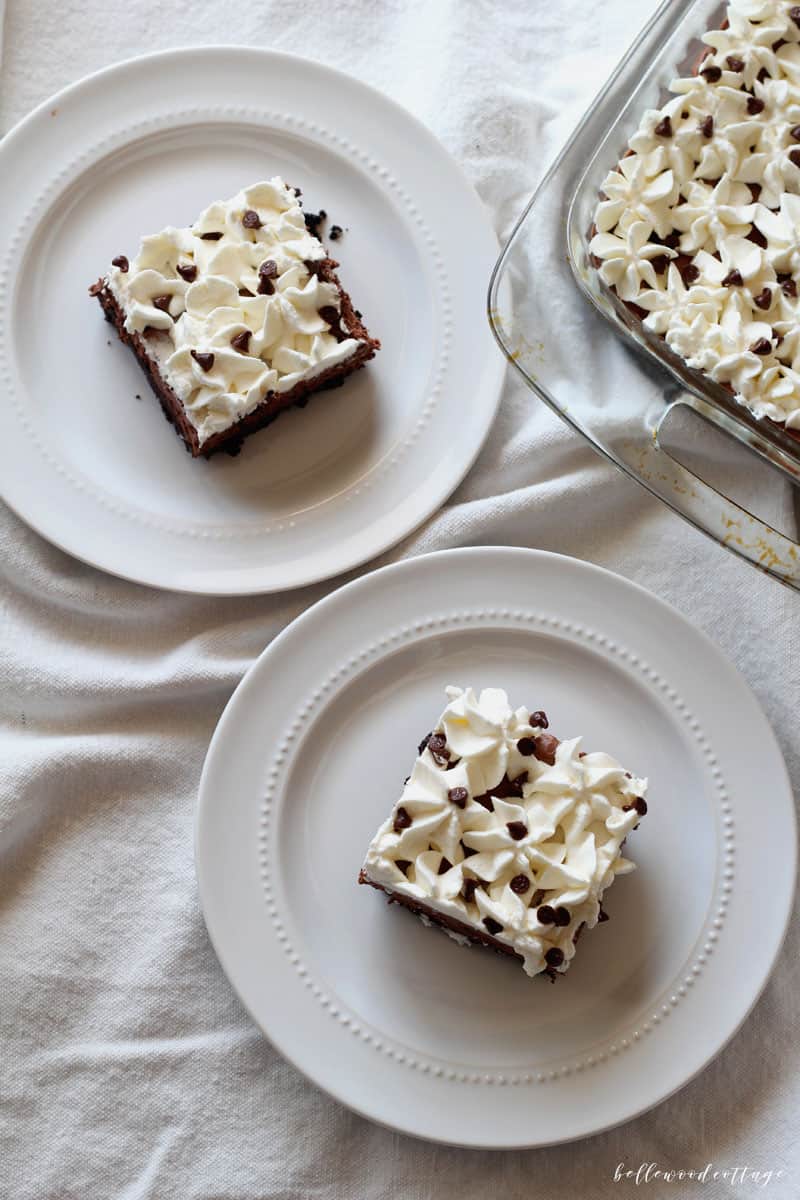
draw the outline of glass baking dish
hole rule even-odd
[[[593,447],[699,529],[768,574],[800,591],[800,545],[701,477],[703,460],[693,456],[691,470],[665,449],[668,417],[688,408],[747,448],[780,471],[763,471],[771,485],[800,481],[800,443],[775,423],[755,418],[723,389],[688,369],[659,339],[649,339],[629,312],[602,284],[589,259],[588,244],[598,195],[604,175],[621,157],[644,109],[665,102],[669,81],[694,69],[701,51],[700,34],[720,23],[726,6],[717,0],[665,0],[604,87],[529,203],[498,260],[489,288],[489,319],[500,346],[531,388]]]

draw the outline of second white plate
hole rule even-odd
[[[345,75],[304,59],[260,50],[226,47],[167,52],[120,64],[70,87],[34,112],[0,143],[0,308],[0,372],[0,485],[4,500],[45,537],[80,558],[120,576],[176,590],[232,594],[283,590],[338,574],[380,553],[436,510],[465,474],[490,429],[505,367],[485,322],[485,288],[498,248],[485,211],[465,177],[429,132],[388,98]],[[190,223],[207,203],[275,173],[302,187],[307,210],[323,208],[347,231],[331,248],[341,261],[341,277],[384,349],[339,391],[323,394],[248,440],[240,457],[193,462],[169,427],[132,356],[117,340],[86,290],[116,253],[135,253],[141,235],[170,224]]]
[[[201,898],[212,942],[233,984],[263,1031],[312,1079],[358,1111],[408,1133],[469,1146],[534,1146],[587,1135],[638,1114],[684,1084],[717,1053],[745,1017],[767,978],[782,940],[794,893],[795,819],[789,782],[775,738],[747,685],[715,647],[669,606],[624,579],[575,560],[533,551],[483,548],[429,555],[389,567],[348,585],[307,611],[270,645],[237,689],[214,735],[201,781],[196,848]],[[440,711],[445,684],[505,687],[513,702],[547,710],[553,731],[608,751],[650,780],[648,816],[628,842],[637,871],[615,884],[605,905],[612,919],[586,935],[570,972],[554,984],[526,977],[519,965],[478,950],[461,948],[355,882],[368,842],[396,801],[420,740]]]

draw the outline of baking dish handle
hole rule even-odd
[[[639,459],[636,472],[648,488],[658,494],[697,527],[715,537],[725,546],[745,558],[760,570],[795,589],[800,591],[800,545],[712,486],[682,464],[660,444],[659,437],[670,414],[681,405],[688,408],[730,435],[725,415],[693,394],[685,393],[666,408],[654,430],[651,442]]]

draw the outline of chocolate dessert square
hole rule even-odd
[[[237,451],[244,437],[266,425],[285,408],[305,401],[311,393],[335,386],[373,357],[381,343],[371,337],[336,275],[337,265],[316,235],[319,217],[303,213],[297,192],[278,177],[250,186],[227,201],[213,203],[190,228],[169,227],[142,240],[138,255],[130,261],[124,254],[114,258],[110,270],[89,289],[122,339],[132,349],[168,417],[194,457],[208,456],[219,450]]]
[[[582,753],[580,736],[561,742],[549,732],[545,712],[511,708],[504,690],[487,688],[480,693],[453,687],[447,689],[448,703],[434,729],[421,743],[414,767],[393,810],[371,841],[359,878],[464,945],[481,944],[520,960],[527,975],[562,975],[570,966],[581,931],[607,919],[600,902],[616,877],[635,868],[621,853],[626,838],[646,812],[647,780],[634,777],[606,752]]]

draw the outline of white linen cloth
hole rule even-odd
[[[263,1040],[238,1004],[206,939],[194,878],[191,822],[205,748],[223,706],[251,661],[286,623],[335,584],[325,584],[280,597],[216,600],[166,594],[114,580],[58,552],[1,509],[2,725],[0,761],[0,1196],[24,1200],[179,1198],[183,1200],[372,1200],[485,1197],[620,1196],[635,1185],[613,1182],[614,1167],[656,1161],[663,1167],[742,1166],[785,1172],[763,1194],[793,1198],[800,1188],[796,1132],[800,1113],[800,942],[797,921],[767,991],[740,1033],[710,1068],[672,1100],[623,1128],[573,1146],[495,1154],[436,1147],[391,1133],[348,1112],[308,1083]],[[223,0],[8,0],[0,102],[0,128],[6,129],[59,87],[121,58],[181,44],[233,41],[294,51],[338,66],[385,90],[429,125],[469,174],[504,238],[547,165],[654,5],[654,0],[559,0],[340,0],[336,3]],[[507,542],[577,555],[619,571],[674,603],[732,657],[752,685],[773,723],[798,783],[798,598],[712,544],[603,462],[509,375],[496,425],[473,471],[442,511],[384,560],[450,546]],[[684,1197],[762,1194],[750,1183],[643,1185],[643,1195]],[[790,523],[789,488],[769,476],[770,516]],[[739,479],[758,475],[748,457]]]

